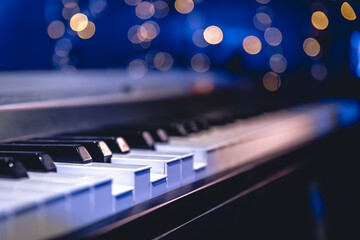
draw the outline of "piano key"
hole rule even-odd
[[[79,216],[75,216],[78,209],[80,209],[86,213],[89,211],[87,203],[88,201],[90,204],[90,198],[84,202],[83,199],[85,198],[79,198],[79,195],[84,194],[84,189],[88,189],[85,186],[81,187],[73,185],[60,183],[55,183],[47,181],[39,180],[33,180],[27,179],[23,181],[18,181],[0,180],[0,189],[6,189],[14,191],[24,192],[30,195],[34,192],[54,193],[61,194],[65,196],[63,200],[66,212],[63,212],[64,208],[58,215],[55,219],[48,219],[46,225],[48,227],[42,229],[43,234],[51,236],[51,235],[58,234],[73,230],[77,227],[84,225],[88,223],[92,220],[87,214],[83,214],[86,221],[79,220]],[[82,201],[75,201],[79,199]]]
[[[176,157],[181,158],[181,177],[182,185],[185,185],[194,181],[195,180],[194,159],[193,160],[194,154],[191,152],[165,152],[150,150],[134,149],[129,155],[129,156],[133,155],[142,156],[149,156],[158,157],[156,156],[165,157]]]
[[[1,224],[5,224],[0,228],[5,229],[6,232],[0,232],[1,239],[7,240],[18,239],[36,239],[39,235],[38,231],[39,225],[39,206],[35,200],[29,201],[28,198],[22,199],[0,199],[0,211],[5,218]],[[2,193],[1,188],[0,193]]]
[[[132,148],[153,149],[154,149],[154,144],[155,142],[152,136],[148,131],[142,130],[135,130],[122,128],[118,128],[114,127],[115,128],[109,128],[99,129],[98,131],[90,132],[86,132],[76,133],[77,135],[90,136],[114,136],[112,135],[120,136],[124,139],[125,139],[128,145]]]
[[[172,190],[181,186],[181,159],[177,157],[161,157],[159,156],[155,157],[149,156],[119,155],[114,155],[111,161],[112,164],[128,164],[147,165],[151,166],[151,172],[167,175],[167,190]]]
[[[0,178],[22,178],[27,177],[27,173],[26,170],[22,164],[17,160],[13,158],[9,157],[0,157]]]
[[[126,141],[121,137],[115,136],[87,136],[69,135],[63,135],[59,136],[56,136],[57,139],[61,139],[78,140],[93,140],[104,141],[113,153],[128,153],[130,150],[130,148]]]
[[[268,114],[263,114],[248,120],[241,120],[222,126],[214,127],[207,131],[205,131],[182,138],[178,137],[171,137],[168,144],[156,143],[156,151],[193,151],[195,164],[206,164],[206,176],[222,171],[254,159],[297,145],[319,136],[329,131],[333,128],[333,117],[336,107],[328,105],[326,106],[313,106],[305,108],[295,109]]]
[[[0,187],[0,202],[4,200],[14,202],[21,201],[27,201],[35,203],[37,207],[22,209],[15,209],[15,213],[14,239],[42,239],[54,234],[53,232],[49,232],[51,225],[58,221],[67,219],[66,214],[67,214],[65,202],[65,197],[60,193],[53,193],[37,191],[31,191],[23,189],[19,190]]]
[[[92,201],[91,210],[96,219],[100,219],[107,216],[113,212],[113,202],[114,200],[111,193],[112,189],[112,180],[107,177],[94,176],[88,175],[75,175],[56,173],[45,173],[28,172],[30,180],[37,180],[55,183],[65,184],[71,186],[83,188],[85,187],[89,188],[91,201]],[[82,211],[80,207],[74,210],[74,214],[81,214]]]
[[[79,144],[85,147],[91,156],[92,157],[92,161],[97,162],[110,162],[110,161],[112,154],[111,150],[109,148],[105,142],[100,140],[73,140],[67,139],[69,140],[61,139],[51,139],[47,138],[49,139],[35,139],[25,142],[18,142],[21,143],[50,144]]]
[[[188,133],[183,123],[179,122],[172,122],[168,123],[159,123],[158,126],[162,128],[171,136],[187,136],[188,134]]]
[[[150,179],[152,186],[151,194],[152,198],[164,194],[167,190],[167,176],[164,174],[151,173],[150,178]]]
[[[26,169],[27,170],[43,172],[56,172],[56,167],[51,157],[47,154],[43,152],[26,152],[6,151],[0,151],[0,156],[4,157],[9,156],[7,157],[12,157],[21,162]]]
[[[138,131],[146,131],[150,133],[152,137],[155,142],[167,142],[169,137],[167,133],[163,128],[156,126],[145,124],[126,124],[128,125],[123,125],[113,126],[109,128],[107,128],[107,132],[111,133],[112,134],[120,135],[124,137],[121,133],[131,132]]]
[[[184,126],[187,132],[190,133],[196,133],[200,131],[198,126],[197,125],[195,121],[191,120],[185,120],[187,121],[183,121]]]
[[[134,198],[133,200],[135,204],[149,199],[151,197],[150,174],[150,166],[142,165],[120,164],[98,163],[82,164],[60,163],[55,163],[57,167],[59,173],[86,175],[104,176],[112,178],[114,184],[126,185],[129,186],[134,187]]]
[[[127,209],[133,206],[133,192],[134,188],[126,185],[114,184],[113,183],[112,189],[112,193],[114,197],[113,210],[114,213],[118,213],[119,212]]]
[[[48,153],[54,161],[74,163],[88,163],[92,161],[92,159],[90,155],[84,146],[77,144],[71,144],[73,145],[67,144],[18,144],[12,143],[14,144],[0,144],[0,151],[42,151]]]

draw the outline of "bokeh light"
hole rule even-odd
[[[135,6],[141,2],[143,0],[125,0],[125,3],[131,6]]]
[[[128,74],[131,78],[137,79],[141,78],[145,76],[147,72],[147,67],[146,62],[140,59],[136,59],[132,61],[131,61],[128,66],[126,70]]]
[[[66,38],[62,38],[57,41],[55,45],[55,54],[60,57],[67,57],[72,48],[72,43],[70,39]]]
[[[141,43],[141,41],[138,37],[138,31],[140,27],[140,25],[135,25],[131,27],[128,31],[128,37],[129,41],[133,43],[133,44],[137,44]]]
[[[70,20],[70,26],[73,31],[81,31],[85,29],[87,27],[88,23],[88,19],[86,15],[81,13],[76,13],[78,14],[73,15]]]
[[[157,37],[160,31],[160,27],[159,26],[156,22],[152,21],[148,21],[144,23],[138,28],[137,33],[138,39],[139,39],[144,42],[147,42],[152,40]]]
[[[135,11],[137,17],[144,20],[151,18],[154,14],[155,12],[155,8],[153,4],[149,2],[145,1],[143,2],[141,2],[136,6]]]
[[[325,64],[321,62],[315,62],[311,67],[311,74],[314,79],[319,80],[324,80],[327,76],[328,73],[327,68]]]
[[[76,2],[73,2],[69,1],[71,2],[67,2],[64,4],[64,8],[62,10],[62,15],[65,20],[70,20],[73,15],[80,12],[80,8]]]
[[[277,46],[281,44],[282,40],[282,34],[279,29],[275,28],[276,27],[273,27],[266,29],[264,35],[265,41],[271,46]]]
[[[269,63],[271,70],[277,73],[282,73],[286,70],[287,66],[287,61],[285,57],[283,55],[279,54],[274,54],[274,55],[270,57]]]
[[[174,4],[175,9],[180,13],[183,14],[187,14],[191,12],[194,8],[194,2],[191,0],[176,0]]]
[[[209,43],[210,44],[215,45],[220,43],[223,39],[223,33],[221,29],[219,27],[215,26],[209,26],[204,30],[203,34],[205,41]]]
[[[269,72],[265,74],[263,78],[263,84],[266,90],[273,92],[279,89],[281,85],[281,81],[280,77],[277,73],[273,72]]]
[[[95,24],[93,22],[89,21],[87,26],[84,30],[80,31],[77,32],[78,36],[82,39],[90,39],[95,33]]]
[[[91,0],[89,3],[89,9],[91,14],[95,17],[104,11],[107,6],[107,1],[105,0]]]
[[[158,18],[162,18],[166,16],[169,12],[169,8],[168,4],[164,1],[158,0],[153,3],[155,10],[154,17]]]
[[[202,95],[209,94],[215,90],[215,85],[212,79],[202,78],[200,78],[196,80],[192,88],[192,90],[193,94],[200,95]]]
[[[56,21],[51,22],[48,27],[47,31],[50,38],[55,39],[61,38],[64,35],[65,31],[65,25],[60,21],[56,20]]]
[[[259,30],[264,31],[271,26],[272,21],[271,17],[267,14],[263,12],[259,12],[254,16],[253,21],[254,26]]]
[[[166,71],[170,69],[173,65],[173,59],[171,55],[169,53],[165,52],[160,52],[156,54],[153,59],[153,63],[154,67],[161,71]]]
[[[193,43],[198,47],[203,48],[209,46],[209,44],[205,41],[203,33],[204,31],[204,29],[197,29],[199,30],[195,31],[192,37]]]
[[[341,12],[344,18],[351,21],[355,20],[357,18],[356,15],[356,14],[351,6],[348,2],[344,2],[341,7]]]
[[[308,38],[304,41],[303,45],[303,49],[306,54],[311,57],[316,57],[320,52],[321,48],[319,43],[316,39],[312,38]]]
[[[198,53],[193,56],[191,60],[191,66],[194,71],[199,72],[205,72],[209,70],[210,66],[210,60],[208,56],[202,53]]]
[[[266,4],[270,2],[270,0],[255,0],[259,3],[262,4]]]
[[[314,27],[319,30],[323,30],[327,28],[329,23],[329,21],[327,17],[324,12],[321,11],[317,11],[312,14],[311,21]]]
[[[260,39],[255,36],[249,36],[244,39],[242,44],[245,51],[248,53],[253,55],[259,53],[261,51],[262,47],[262,45]]]

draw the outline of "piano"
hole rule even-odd
[[[223,14],[230,7],[226,4],[186,0],[148,2],[127,0],[119,2],[102,0],[86,1],[65,0],[61,2],[29,3],[18,1],[0,7],[6,9],[12,4],[18,9],[30,8],[20,19],[14,21],[14,25],[34,23],[47,25],[35,29],[39,34],[29,35],[27,43],[15,37],[11,47],[20,44],[24,58],[19,60],[6,48],[0,60],[0,124],[0,239],[108,239],[119,238],[150,239],[240,238],[321,239],[357,238],[358,199],[359,169],[357,139],[359,133],[360,107],[358,97],[360,35],[355,26],[358,3],[323,3],[310,1],[289,3],[264,0],[234,2],[227,21],[211,17],[213,13]],[[115,46],[108,34],[121,14],[130,18],[127,23],[119,24],[120,30],[127,38],[116,32],[112,37],[121,39],[123,46]],[[41,4],[45,20],[30,19]],[[186,25],[177,36],[173,28],[182,21]],[[275,19],[285,20],[291,14],[295,19],[286,26]],[[344,45],[350,54],[334,51]],[[293,26],[305,27],[303,37]],[[233,25],[233,21],[245,21],[242,25]],[[18,36],[17,31],[10,31],[10,36]],[[129,61],[134,51],[138,57]],[[326,39],[334,41],[328,47]],[[291,12],[301,7],[301,12]],[[38,48],[39,44],[49,49]]]

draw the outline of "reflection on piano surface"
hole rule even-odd
[[[360,212],[353,189],[358,187],[357,143],[349,140],[359,133],[360,108],[358,98],[360,71],[360,41],[356,11],[360,8],[357,2],[282,1],[260,0],[215,2],[210,0],[142,1],[79,0],[45,1],[39,4],[19,0],[0,3],[0,9],[11,26],[0,25],[5,34],[0,40],[0,71],[0,239],[139,238],[143,239],[226,238],[331,239],[356,237],[352,219]]]

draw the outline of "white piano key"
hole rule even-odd
[[[125,210],[133,206],[133,187],[125,186],[126,185],[113,184],[112,193],[114,197],[114,202],[113,209],[114,213],[117,213],[121,211]]]
[[[152,193],[151,191],[152,197],[155,197],[164,194],[167,190],[167,177],[165,174],[161,174],[151,173],[150,178],[152,185]]]
[[[0,239],[8,240],[9,230],[10,230],[8,224],[9,218],[8,214],[4,211],[1,211],[2,207],[1,202],[0,203]]]
[[[195,180],[194,159],[193,160],[194,154],[191,152],[166,152],[150,150],[133,149],[128,155],[132,155],[151,156],[174,157],[178,157],[181,158],[181,177],[182,185],[185,185],[194,181]]]
[[[194,165],[206,165],[206,170],[204,175],[199,178],[208,176],[261,157],[294,147],[321,136],[334,129],[336,106],[331,104],[321,105],[315,106],[311,106],[280,111],[270,114],[266,114],[250,119],[237,121],[231,124],[214,128],[200,133],[192,134],[186,137],[171,137],[169,143],[156,143],[155,147],[157,151],[190,151],[194,152]]]
[[[74,174],[81,175],[87,175],[104,176],[112,178],[114,184],[126,185],[134,187],[134,204],[150,199],[151,190],[150,181],[150,166],[142,165],[120,164],[98,163],[81,164],[59,163],[55,163],[57,168],[58,173]]]
[[[39,212],[38,214],[39,208],[36,201],[30,201],[27,199],[0,199],[0,212],[7,217],[3,220],[5,221],[0,224],[4,224],[2,228],[6,231],[1,233],[1,239],[7,240],[20,239],[34,239],[39,236],[37,232],[39,225]],[[1,188],[0,191],[1,194]]]
[[[90,189],[91,208],[91,212],[94,220],[95,221],[108,216],[113,212],[112,203],[113,205],[113,198],[111,193],[112,189],[112,182],[111,178],[107,177],[84,175],[76,175],[56,173],[51,172],[47,173],[28,172],[29,178],[32,179],[42,180],[50,182],[60,183],[72,185],[81,187],[85,186]]]
[[[179,158],[175,157],[160,157],[142,156],[138,156],[124,155],[118,154],[112,156],[111,163],[115,165],[118,164],[134,164],[147,165],[151,166],[151,172],[156,173],[163,174],[167,175],[167,190],[172,190],[181,186],[181,163]]]
[[[54,221],[59,221],[59,224],[67,218],[66,213],[67,213],[66,209],[65,198],[63,195],[55,193],[48,193],[37,191],[16,190],[0,187],[0,201],[10,201],[8,202],[27,201],[36,203],[37,207],[22,209],[15,209],[13,221],[14,230],[12,231],[14,239],[40,239],[47,238],[55,233],[49,231]]]
[[[72,203],[72,199],[71,195],[75,192],[82,189],[72,187],[72,186],[62,184],[52,183],[42,181],[26,179],[13,180],[5,179],[0,179],[0,188],[8,189],[15,191],[26,192],[31,195],[33,191],[40,192],[46,192],[62,194],[65,196],[64,200],[64,204],[66,212],[62,215],[60,214],[54,219],[48,218],[46,224],[46,228],[39,229],[43,232],[41,236],[50,236],[59,234],[67,231],[74,230],[73,226],[77,223],[71,223],[72,206],[81,208],[83,206],[76,206]]]
[[[74,228],[78,228],[84,226],[93,222],[99,219],[95,214],[94,192],[90,190],[91,185],[86,183],[78,183],[76,186],[75,182],[70,183],[62,182],[56,182],[55,175],[49,179],[52,174],[44,173],[34,173],[32,177],[29,178],[30,183],[35,183],[39,186],[31,187],[32,192],[36,189],[40,188],[45,192],[51,185],[53,190],[48,190],[49,192],[58,190],[56,188],[62,187],[64,194],[70,194],[66,197],[70,200],[70,205],[68,206],[70,214],[69,219],[66,221]],[[64,192],[69,190],[69,187],[73,188],[68,192]],[[38,177],[42,175],[45,177]]]

